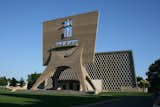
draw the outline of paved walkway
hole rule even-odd
[[[125,97],[121,97],[120,99],[116,99],[111,101],[105,101],[98,103],[91,104],[79,106],[76,107],[152,107],[153,98],[149,96],[127,96]]]

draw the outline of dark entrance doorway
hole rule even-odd
[[[58,88],[60,88],[62,90],[75,90],[79,91],[80,89],[80,82],[75,80],[59,80],[58,83]]]
[[[72,90],[73,90],[73,82],[70,82],[69,85],[69,89]]]

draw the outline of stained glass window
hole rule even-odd
[[[72,20],[71,19],[67,19],[64,23],[64,38],[68,38],[72,36]]]

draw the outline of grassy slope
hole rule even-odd
[[[69,94],[59,94],[53,93],[55,94],[39,93],[13,93],[4,91],[0,91],[0,107],[23,107],[27,106],[42,107],[46,106],[47,107],[68,107],[73,105],[82,104],[99,101],[106,100],[118,99],[121,96],[126,96],[124,95],[131,96],[135,95],[138,96],[144,96],[149,94],[145,94],[137,93],[139,94],[133,93],[103,93],[99,95],[81,95],[77,94],[73,95]]]

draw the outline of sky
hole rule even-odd
[[[9,78],[14,77],[18,79],[22,78],[26,79],[27,75],[35,72],[39,73],[43,72],[44,68],[45,68],[42,64],[42,39],[43,35],[42,28],[42,24],[44,21],[51,20],[68,16],[99,10],[100,14],[99,21],[97,38],[96,43],[96,52],[105,52],[127,50],[132,50],[134,60],[136,75],[146,78],[146,73],[150,64],[151,64],[160,57],[160,46],[158,45],[160,40],[160,0],[0,0],[0,76],[5,76]]]

